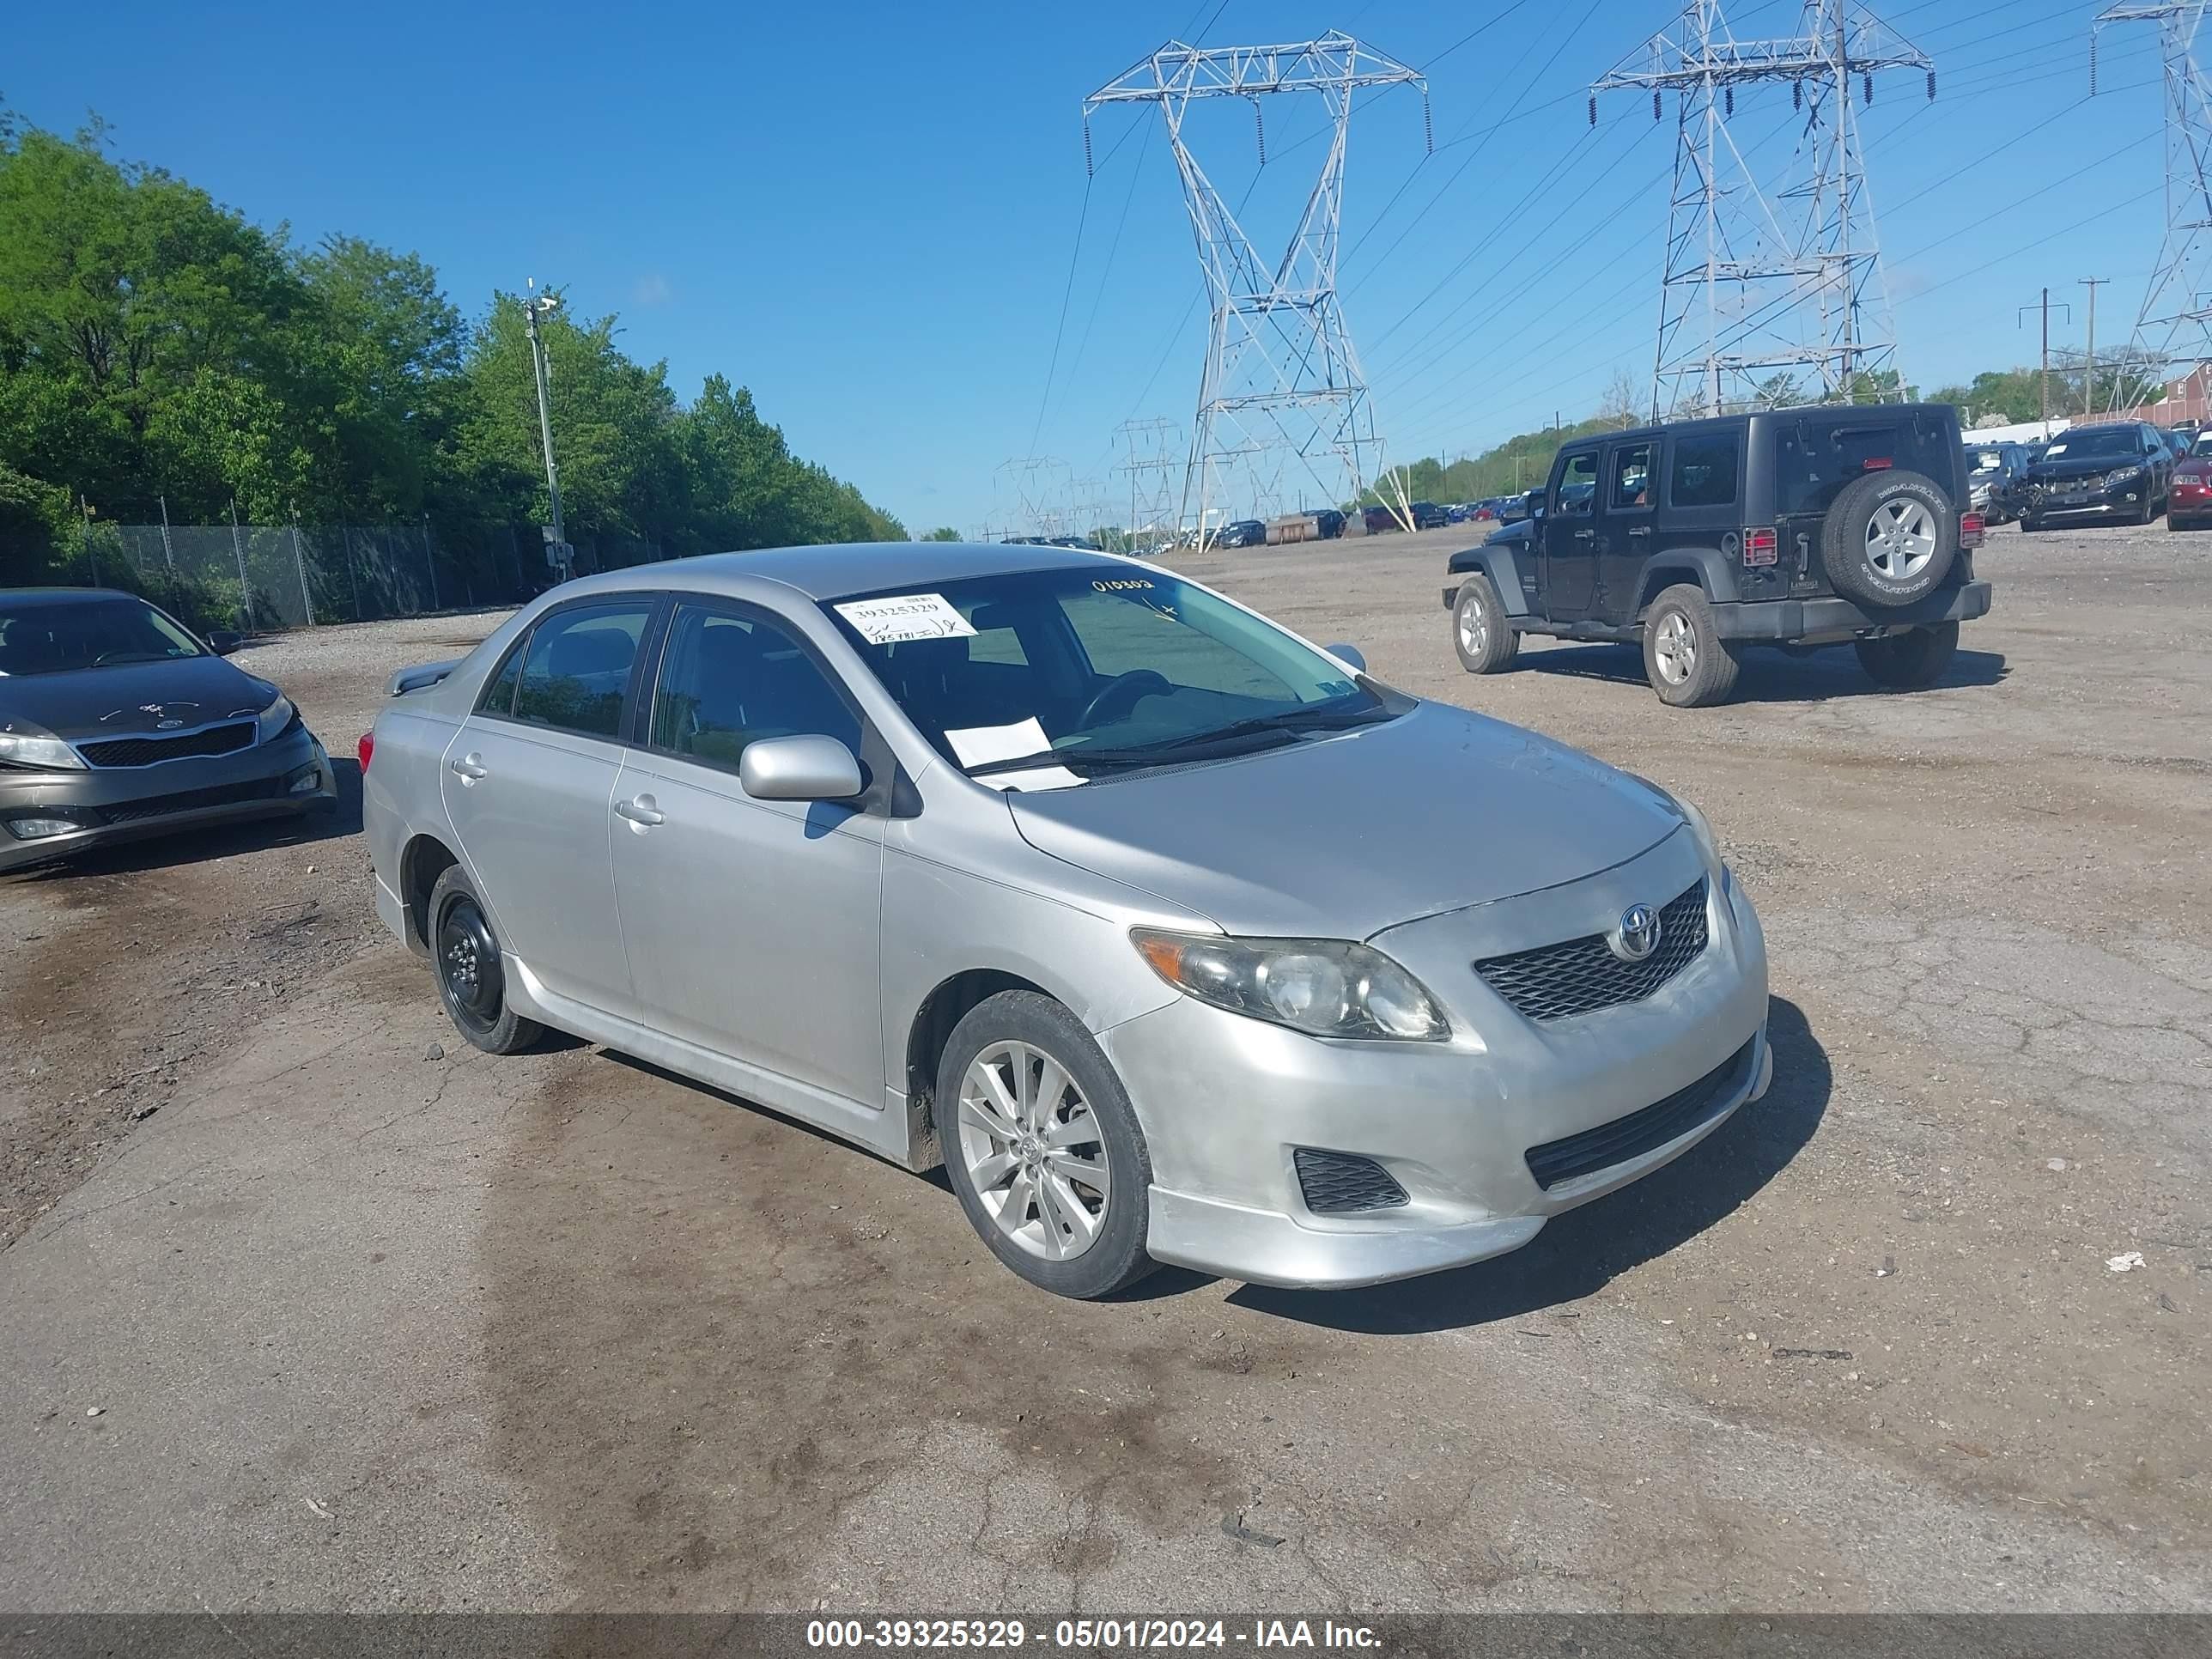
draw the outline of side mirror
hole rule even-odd
[[[844,801],[860,794],[864,787],[857,758],[842,743],[827,737],[811,735],[760,739],[745,745],[740,760],[739,781],[746,794],[763,800]]]
[[[1345,663],[1358,673],[1365,673],[1369,667],[1363,653],[1356,647],[1349,643],[1339,642],[1325,647],[1328,654]]]
[[[243,636],[235,631],[227,630],[211,630],[207,636],[207,643],[214,653],[220,656],[229,656],[240,649],[244,642]]]

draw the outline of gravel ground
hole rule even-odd
[[[1996,536],[1979,562],[1998,596],[1941,688],[1881,695],[1845,653],[1760,658],[1730,708],[1668,712],[1624,647],[1531,646],[1515,672],[1477,681],[1458,671],[1439,597],[1455,532],[1212,556],[1190,568],[1317,639],[1356,641],[1384,679],[1535,726],[1679,790],[1706,808],[1767,923],[1775,988],[1776,1091],[1680,1162],[1478,1267],[1362,1293],[1289,1294],[1164,1273],[1127,1303],[1077,1307],[1028,1292],[989,1258],[946,1192],[763,1113],[583,1046],[493,1061],[452,1037],[421,969],[374,921],[351,775],[339,813],[319,830],[237,830],[0,881],[0,1489],[36,1498],[0,1505],[0,1609],[917,1607],[923,1610],[2212,1608],[2204,1382],[2212,1239],[2203,1178],[2212,1144],[2212,540],[2155,530]],[[326,629],[254,647],[247,663],[287,685],[336,753],[348,756],[392,666],[459,650],[496,617]]]

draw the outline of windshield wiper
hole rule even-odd
[[[1379,707],[1330,710],[1316,706],[1237,720],[1225,726],[1170,740],[1152,746],[1151,753],[1176,751],[1268,733],[1292,734],[1298,732],[1342,730],[1389,719],[1389,710]]]
[[[1027,756],[993,761],[965,769],[970,778],[1055,767],[1074,769],[1087,765],[1116,768],[1152,764],[1156,757],[1154,751],[1119,749],[1073,749],[1063,750],[1049,750]]]

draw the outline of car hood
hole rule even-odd
[[[1237,758],[1063,790],[1008,794],[1018,832],[1040,851],[1206,916],[1231,934],[1364,939],[1393,925],[1569,883],[1636,857],[1680,828],[1683,818],[1650,787],[1587,756],[1525,730],[1445,705],[1425,702],[1401,719]]]
[[[2027,474],[2027,482],[2047,483],[2097,477],[2113,472],[2148,465],[2154,458],[2124,458],[2065,459],[2039,463]]]
[[[223,658],[210,656],[47,674],[0,678],[0,726],[38,730],[69,739],[137,734],[179,727],[162,724],[172,720],[191,728],[265,708],[276,693],[275,687],[245,672]]]

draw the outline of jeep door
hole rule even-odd
[[[1546,613],[1553,620],[1578,620],[1590,616],[1595,594],[1599,552],[1596,494],[1601,447],[1595,442],[1563,450],[1555,466],[1548,507],[1539,532],[1544,550],[1542,585]]]
[[[1657,490],[1657,439],[1650,435],[1607,445],[1602,466],[1595,539],[1598,592],[1594,609],[1607,622],[1620,623],[1632,622],[1639,605],[1642,572],[1652,550]]]

